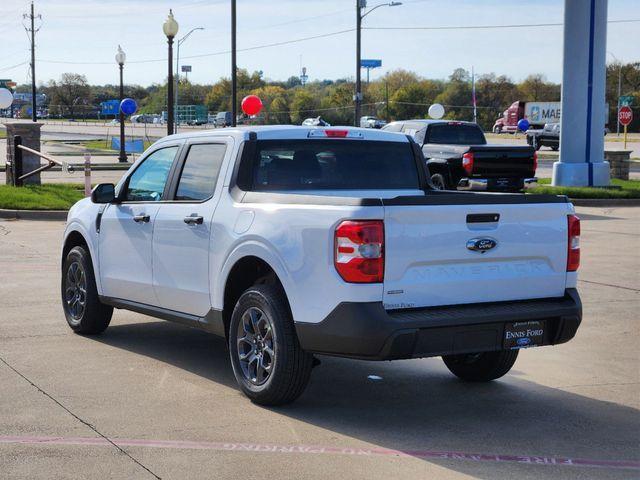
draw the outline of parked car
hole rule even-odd
[[[365,128],[376,128],[378,129],[383,127],[386,123],[385,121],[378,118],[374,116],[364,116],[360,118],[360,127]]]
[[[551,147],[550,148],[555,151],[559,150],[560,140],[560,123],[546,123],[542,129],[528,129],[526,133],[527,139],[527,143],[537,150],[538,150],[543,146]],[[605,127],[604,132],[605,137],[610,132],[609,128]]]
[[[227,112],[218,112],[216,116],[215,125],[217,127],[226,127],[232,125],[233,115],[232,117],[232,112],[225,111]]]
[[[322,126],[327,127],[331,125],[319,116],[318,117],[305,119],[302,123],[302,126]]]
[[[560,138],[560,123],[546,123],[542,129],[528,129],[526,133],[527,143],[537,151],[543,146],[547,146],[556,152],[559,148]]]
[[[409,120],[393,122],[382,128],[386,131],[400,132],[413,137],[420,146],[424,155],[432,183],[436,188],[446,190],[479,190],[509,192],[516,192],[538,184],[534,175],[537,168],[537,154],[532,147],[522,146],[488,145],[482,129],[476,123],[444,120]]]
[[[61,303],[71,330],[86,335],[102,333],[109,325],[114,308],[126,309],[199,328],[227,338],[232,370],[241,389],[252,401],[267,405],[286,404],[300,395],[309,381],[316,353],[371,360],[386,360],[441,356],[452,373],[467,381],[489,381],[505,375],[515,363],[520,348],[565,343],[573,337],[581,321],[581,305],[576,286],[579,261],[579,219],[565,196],[436,191],[427,184],[421,151],[411,137],[374,129],[279,126],[193,132],[168,136],[154,143],[116,184],[101,184],[69,210],[62,248]]]

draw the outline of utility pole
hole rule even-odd
[[[32,0],[31,5],[30,14],[24,14],[22,18],[30,20],[30,27],[24,27],[28,34],[30,34],[31,50],[31,69],[32,91],[32,121],[37,123],[37,112],[36,89],[35,60],[35,34],[39,29],[36,30],[35,25],[35,20],[36,18],[40,20],[42,18],[40,14],[36,16],[34,12],[34,4]]]
[[[355,106],[354,125],[359,127],[359,122],[362,96],[361,89],[361,35],[362,13],[362,8],[366,6],[366,0],[356,0],[356,69],[355,92],[354,98]]]
[[[232,104],[231,108],[232,118],[232,126],[236,127],[237,107],[237,75],[236,52],[236,0],[231,0],[231,56],[232,64],[231,66],[232,70],[231,74]]]

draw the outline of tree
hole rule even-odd
[[[423,80],[418,82],[409,84],[396,91],[390,98],[390,110],[395,118],[426,118],[429,106],[434,103],[437,97],[442,93],[443,89],[441,82],[430,80]]]
[[[321,116],[330,123],[334,125],[350,125],[353,123],[354,109],[353,100],[354,84],[345,82],[337,83],[324,88],[324,98],[320,101],[320,106],[323,111]]]
[[[50,99],[50,108],[54,105],[54,111],[57,106],[58,111],[63,114],[67,111],[71,119],[75,118],[75,112],[81,108],[81,105],[86,105],[90,103],[91,99],[91,89],[84,75],[72,73],[64,73],[58,82],[51,80],[49,83],[48,88]]]
[[[318,110],[318,100],[316,96],[312,94],[309,89],[298,86],[294,93],[291,105],[291,119],[293,124],[301,124],[304,119],[308,117],[313,117],[318,115],[317,108]]]
[[[526,101],[558,101],[560,98],[560,85],[552,83],[547,81],[544,75],[540,74],[531,74],[524,81],[518,84],[519,100]]]

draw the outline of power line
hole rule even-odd
[[[334,32],[290,40],[248,47],[237,49],[238,52],[250,51],[295,43],[344,34],[356,30],[352,28]],[[110,65],[114,62],[77,62],[69,61],[47,60],[41,60],[41,62],[57,64],[90,65],[99,65],[106,64]],[[182,57],[186,59],[190,59],[208,57],[229,54],[232,50],[221,51]],[[140,64],[145,63],[166,62],[166,58],[162,58],[160,59],[153,59],[130,61],[127,63],[136,63]]]
[[[467,26],[461,25],[453,26],[434,26],[426,27],[414,26],[392,27],[363,27],[363,29],[370,30],[468,30],[491,29],[531,28],[546,27],[553,27],[562,26],[565,24],[561,22],[559,23],[548,23],[526,24],[514,24],[492,25],[479,25]],[[610,20],[606,23],[635,23],[640,22],[640,19],[623,19],[619,20]]]
[[[25,61],[11,66],[9,67],[0,68],[0,71],[6,71],[11,70],[24,65],[28,64],[29,63]]]

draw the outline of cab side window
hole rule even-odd
[[[190,147],[187,155],[184,164],[178,183],[175,200],[192,201],[199,201],[208,199],[213,195],[226,150],[226,144],[195,144]]]
[[[157,150],[144,160],[136,169],[130,177],[127,185],[126,196],[126,201],[145,201],[149,202],[161,200],[167,179],[174,159],[178,150],[178,146],[174,146]]]

